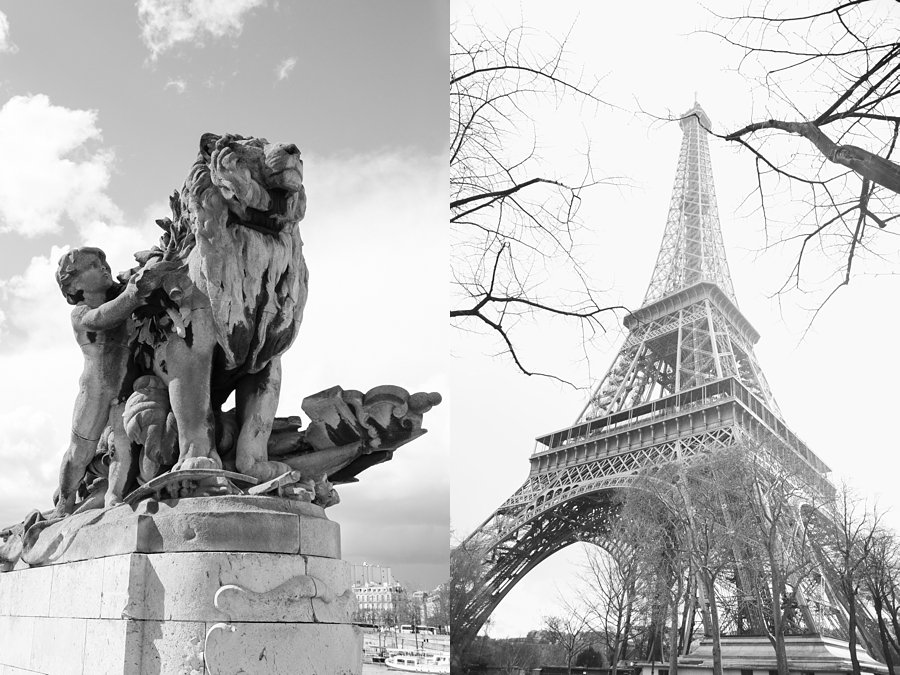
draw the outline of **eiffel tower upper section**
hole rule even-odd
[[[710,119],[696,102],[680,121],[683,137],[665,232],[652,277],[643,304],[646,305],[701,281],[708,281],[716,284],[736,306],[736,301],[721,235],[707,136]]]
[[[752,350],[760,336],[738,308],[725,254],[718,214],[708,142],[709,118],[697,102],[680,120],[683,136],[673,191],[662,242],[650,283],[642,306],[624,319],[629,335],[611,367],[595,391],[579,418],[580,422],[602,417],[724,378],[733,377],[774,411],[778,409]]]

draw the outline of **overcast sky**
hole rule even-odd
[[[561,37],[571,28],[568,59],[573,71],[601,77],[599,94],[624,111],[577,105],[532,109],[541,152],[554,170],[580,178],[588,138],[601,175],[627,177],[634,188],[599,187],[584,195],[580,216],[586,227],[581,252],[594,286],[605,290],[608,303],[639,307],[648,286],[665,225],[682,135],[677,123],[653,124],[649,118],[632,114],[640,108],[662,116],[686,112],[697,96],[718,131],[732,130],[765,113],[768,101],[734,70],[739,55],[710,36],[690,33],[709,25],[709,15],[696,3],[545,3],[517,1],[477,7],[476,21],[499,32],[523,24]],[[887,266],[873,259],[859,261],[860,270],[874,275],[858,277],[831,300],[802,341],[814,301],[799,295],[771,298],[789,271],[796,248],[782,247],[763,253],[762,222],[753,200],[744,201],[757,182],[752,158],[711,138],[710,145],[723,235],[740,308],[763,337],[754,349],[787,423],[833,470],[834,480],[845,478],[893,510],[893,522],[900,522],[896,485],[898,445],[895,424],[900,363],[890,355],[897,336],[900,281],[896,276],[873,276],[897,263],[897,237],[889,233],[880,240]],[[588,394],[517,374],[509,361],[492,356],[501,349],[491,338],[455,332],[451,339],[454,403],[451,519],[456,537],[470,533],[526,480],[535,437],[574,424]],[[541,617],[558,611],[557,592],[571,592],[583,554],[581,544],[558,553],[517,584],[493,614],[492,636],[519,635],[541,626]],[[590,369],[568,335],[551,323],[525,334],[523,355],[585,386],[600,380],[625,338],[613,318],[604,345],[590,354]],[[453,2],[450,15],[464,31],[474,11],[466,2]],[[715,3],[724,14],[734,8]]]
[[[48,508],[67,436],[82,360],[69,326],[69,310],[52,277],[64,248],[88,244],[106,249],[114,272],[131,266],[133,252],[150,247],[159,237],[153,219],[168,215],[167,199],[188,174],[202,132],[230,132],[297,144],[303,154],[309,207],[301,226],[310,273],[310,295],[300,336],[286,357],[280,414],[299,414],[302,397],[334,385],[363,390],[385,383],[445,394],[445,402],[425,417],[429,435],[397,452],[394,460],[364,473],[359,484],[341,488],[342,502],[327,514],[342,525],[344,558],[392,566],[395,577],[416,588],[432,588],[447,577],[449,425],[449,386],[445,375],[446,147],[447,8],[441,1],[279,2],[275,0],[142,0],[138,2],[62,1],[4,3],[0,23],[0,367],[6,387],[0,389],[0,526],[20,520],[32,507]]]

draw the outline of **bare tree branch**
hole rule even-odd
[[[586,159],[587,166],[581,178],[560,175],[537,155],[538,135],[533,110],[549,104],[602,104],[594,85],[572,75],[567,67],[566,38],[553,42],[543,55],[531,44],[547,44],[547,37],[517,27],[500,36],[490,35],[477,26],[453,27],[451,34],[450,112],[451,124],[450,201],[452,294],[450,316],[455,327],[491,334],[522,374],[543,376],[571,385],[568,380],[533,367],[525,335],[528,325],[542,325],[553,320],[572,323],[582,347],[604,331],[604,316],[618,309],[600,302],[577,255],[578,213],[584,191],[618,179],[595,179],[589,153]]]
[[[780,291],[795,290],[810,292],[801,286],[803,259],[813,252],[837,280],[817,306],[813,319],[838,289],[849,284],[858,271],[874,264],[900,265],[894,242],[882,253],[876,233],[888,230],[900,207],[900,164],[893,158],[900,121],[895,103],[900,95],[900,45],[896,39],[898,22],[887,5],[866,0],[832,0],[831,6],[803,13],[787,0],[751,0],[744,15],[720,16],[714,30],[705,31],[740,50],[739,70],[757,83],[757,93],[765,100],[764,119],[752,120],[717,136],[749,151],[757,164],[758,184],[756,188],[768,241],[770,231],[782,233],[774,244],[800,242],[793,267]],[[795,212],[800,202],[810,205],[805,219],[775,214]],[[781,209],[775,208],[779,192],[787,198]],[[812,284],[819,289],[831,285],[819,279]],[[845,219],[855,213],[854,222]],[[775,219],[789,224],[781,227]]]

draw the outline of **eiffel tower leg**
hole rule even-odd
[[[618,491],[608,489],[553,503],[539,515],[528,520],[511,521],[507,515],[499,511],[490,518],[451,554],[451,575],[457,570],[470,569],[469,579],[452,579],[454,587],[470,587],[473,592],[459,601],[460,606],[450,608],[454,618],[452,629],[454,650],[460,655],[469,648],[487,618],[509,591],[536,566],[561,549],[580,541],[591,542],[611,548],[615,545],[609,538],[610,522],[618,513],[620,498]],[[463,565],[462,554],[471,555],[473,565]]]

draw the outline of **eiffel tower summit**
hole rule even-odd
[[[541,562],[572,543],[589,542],[620,556],[624,554],[609,537],[610,526],[621,512],[623,497],[642,475],[655,468],[690,464],[743,444],[761,447],[774,464],[790,468],[811,495],[830,495],[835,491],[828,479],[829,467],[787,426],[753,351],[760,335],[740,308],[733,287],[720,228],[708,141],[709,118],[696,101],[679,121],[683,136],[664,234],[643,304],[623,319],[628,336],[573,425],[538,437],[527,478],[453,553],[474,558],[477,580],[461,600],[453,630],[454,649],[465,650],[508,592]],[[875,659],[881,657],[875,620],[860,606],[851,622],[848,604],[837,597],[835,572],[822,564],[797,585],[791,598],[797,618],[786,641],[791,671],[810,673],[850,672],[852,666],[846,641],[851,633],[860,637],[858,655],[864,671],[887,672]],[[719,608],[724,670],[745,675],[776,672],[775,658],[761,613],[745,613],[737,606]],[[712,672],[709,641],[691,642],[705,631],[694,628],[695,616],[705,618],[703,602],[684,600],[679,609],[679,672]],[[740,563],[731,581],[737,605],[751,590],[746,583],[740,588]],[[660,644],[648,639],[645,662],[662,661]]]

